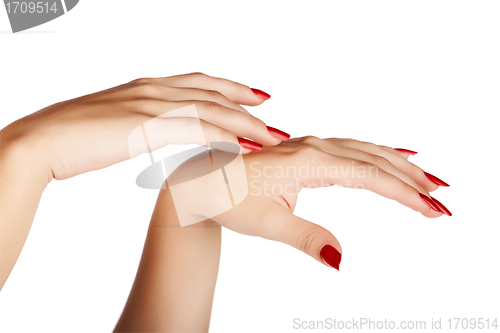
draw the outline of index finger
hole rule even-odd
[[[193,88],[217,91],[226,96],[230,100],[238,104],[252,106],[256,106],[261,104],[266,100],[270,98],[270,95],[258,89],[248,87],[248,86],[229,80],[211,76],[201,73],[193,73],[187,74],[161,78],[141,79],[139,80],[150,80],[155,83],[170,87],[189,88]]]

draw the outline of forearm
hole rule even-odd
[[[220,255],[221,227],[211,221],[200,222],[190,226],[180,227],[170,193],[169,188],[161,191],[152,218],[138,272],[127,303],[115,330],[117,332],[206,332],[208,329]]]
[[[23,137],[17,137],[8,132],[8,127],[0,132],[0,289],[2,288],[11,272],[23,247],[32,224],[42,193],[50,181],[50,170],[44,161],[43,154],[35,143]]]

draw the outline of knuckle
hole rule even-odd
[[[304,145],[299,145],[296,147],[295,154],[301,156],[301,158],[308,157],[314,157],[320,155],[321,155],[322,151],[318,148],[314,146],[306,144]]]
[[[322,140],[321,139],[315,136],[310,135],[302,138],[302,141],[308,144],[315,144]]]
[[[312,253],[315,247],[316,241],[316,239],[319,239],[318,235],[320,235],[322,230],[317,227],[313,226],[311,226],[301,231],[298,235],[296,241],[296,248],[306,253]]]
[[[218,103],[213,101],[206,101],[203,106],[207,111],[216,116],[220,116],[223,114],[223,110],[222,106]]]
[[[188,75],[191,76],[197,79],[204,79],[208,77],[209,76],[201,72],[193,72]]]
[[[140,78],[136,79],[132,81],[131,82],[131,83],[136,84],[142,84],[150,82],[151,79],[149,78]]]
[[[220,102],[225,100],[225,96],[219,92],[215,90],[207,90],[208,98],[217,102]]]
[[[148,97],[152,97],[157,95],[159,91],[159,86],[155,84],[151,83],[147,82],[149,83],[143,83],[139,84],[133,88],[134,90],[138,95]]]

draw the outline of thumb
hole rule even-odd
[[[282,206],[277,209],[275,208],[272,212],[268,211],[267,218],[268,220],[266,228],[264,228],[262,237],[284,243],[294,247],[309,255],[319,261],[338,270],[342,255],[342,249],[337,239],[326,229],[316,224],[296,216]]]

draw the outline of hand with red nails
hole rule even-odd
[[[19,141],[35,147],[46,155],[46,164],[50,166],[50,175],[57,179],[66,179],[85,172],[103,168],[130,158],[127,143],[128,137],[134,129],[154,119],[161,134],[149,137],[148,148],[154,150],[169,144],[195,144],[206,145],[212,142],[228,142],[241,145],[243,154],[258,150],[263,146],[271,146],[279,144],[287,134],[271,127],[267,127],[263,121],[252,115],[240,105],[258,106],[271,97],[264,92],[235,82],[198,73],[162,78],[143,78],[103,91],[55,104],[19,120],[2,129],[2,142]],[[173,112],[188,106],[196,106],[197,118],[181,114],[169,117]],[[147,153],[145,148],[137,153]]]
[[[428,217],[433,218],[451,214],[445,206],[430,196],[429,192],[436,190],[440,184],[417,166],[408,161],[400,151],[392,148],[354,140],[337,138],[324,139],[311,136],[284,141],[275,147],[264,147],[260,152],[243,156],[247,176],[229,179],[230,189],[243,188],[247,183],[248,193],[244,200],[231,209],[224,211],[222,205],[228,194],[225,187],[220,188],[220,194],[216,189],[205,199],[203,207],[193,203],[192,214],[196,215],[207,216],[206,212],[224,212],[210,219],[221,225],[239,233],[261,237],[282,242],[292,246],[333,268],[339,269],[342,251],[339,242],[328,230],[316,224],[293,215],[297,200],[297,196],[302,188],[315,188],[336,185],[357,189],[366,189],[398,202]],[[207,163],[209,157],[217,161],[217,154],[230,154],[223,152],[212,152],[210,157],[208,153],[198,155],[180,166],[167,180],[168,184],[182,184],[187,179],[196,179],[203,163]],[[188,200],[193,191],[187,187],[184,195],[181,185],[176,185],[175,195],[185,196],[184,200]],[[202,184],[196,186],[201,192],[203,185],[206,189],[217,188],[217,184],[204,180]],[[165,193],[161,193],[157,203],[161,204]]]
[[[369,189],[388,198],[395,200],[429,217],[436,217],[442,215],[439,211],[446,208],[429,196],[428,192],[436,189],[439,182],[408,161],[408,151],[346,139],[319,139],[312,136],[285,141],[276,147],[264,147],[260,152],[242,157],[214,150],[198,155],[187,161],[172,173],[168,179],[166,188],[160,192],[152,217],[137,274],[125,308],[115,329],[116,332],[143,331],[208,331],[211,307],[217,276],[221,246],[221,225],[237,232],[283,242],[303,251],[328,266],[339,270],[342,254],[341,248],[336,238],[326,229],[293,215],[300,188],[336,185]],[[240,159],[246,172],[239,173],[232,163],[221,163]],[[189,225],[182,222],[190,214],[199,222]],[[193,311],[193,302],[185,302],[186,299],[196,299],[199,306]],[[238,193],[248,187],[248,195]],[[230,197],[237,202],[227,204]]]
[[[0,268],[0,288],[2,287],[17,259],[26,239],[42,193],[52,179],[66,179],[86,172],[103,168],[170,144],[192,144],[209,145],[214,142],[228,142],[240,146],[243,154],[259,150],[264,146],[277,145],[289,136],[285,133],[269,126],[251,114],[240,105],[258,106],[271,96],[261,91],[235,82],[198,73],[163,78],[143,78],[103,91],[55,104],[14,122],[0,131],[1,152],[0,179],[1,184],[0,193],[1,216],[0,225],[0,244],[2,248],[2,258]],[[139,136],[131,135],[139,132]]]

